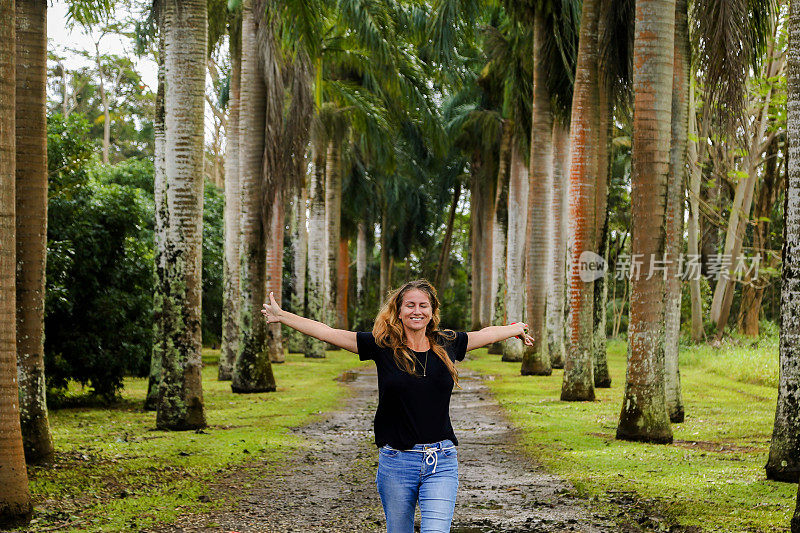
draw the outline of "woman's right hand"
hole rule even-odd
[[[268,323],[280,322],[282,313],[282,310],[274,298],[273,292],[269,292],[269,301],[263,304],[262,313],[265,317]]]

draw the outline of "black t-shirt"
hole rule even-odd
[[[411,375],[397,366],[391,349],[378,346],[372,332],[357,332],[358,353],[361,360],[375,360],[378,376],[379,401],[374,421],[375,444],[379,447],[387,444],[395,449],[406,450],[417,444],[432,443],[447,439],[457,443],[449,415],[449,404],[454,383],[445,365],[433,351],[423,352],[413,352],[417,359],[416,368],[418,376]],[[467,333],[458,331],[454,340],[448,340],[440,335],[440,342],[453,362],[464,360],[467,344]]]

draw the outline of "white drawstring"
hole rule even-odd
[[[436,448],[428,448],[424,450],[425,456],[425,463],[428,465],[433,465],[432,473],[436,473],[436,467],[438,464],[438,457]]]
[[[422,450],[415,449],[405,450],[406,451],[421,453],[425,454],[424,460],[426,465],[433,465],[432,474],[436,472],[436,469],[438,465],[438,456],[437,452],[452,449],[456,446],[449,446],[447,447],[438,448],[436,447],[432,447],[426,448]]]

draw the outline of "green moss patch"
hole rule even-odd
[[[564,371],[554,369],[553,376],[521,376],[519,363],[502,363],[498,355],[488,355],[485,349],[474,351],[465,366],[491,377],[486,382],[512,422],[521,429],[525,450],[554,472],[565,476],[577,489],[610,512],[625,514],[628,505],[648,508],[671,523],[686,526],[701,526],[704,531],[788,531],[798,485],[766,481],[764,470],[774,418],[777,388],[769,385],[777,372],[777,349],[774,341],[751,346],[724,345],[716,350],[710,347],[681,349],[681,373],[686,422],[672,425],[675,441],[671,446],[616,441],[615,434],[624,392],[626,343],[614,340],[608,344],[609,367],[613,382],[611,389],[598,389],[596,402],[570,403],[558,400]]]

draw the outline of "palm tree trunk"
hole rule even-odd
[[[581,255],[585,252],[592,252],[594,246],[595,224],[595,187],[597,164],[598,99],[597,68],[597,35],[599,7],[598,0],[583,0],[580,35],[571,120],[570,149],[572,160],[570,172],[569,229],[569,247],[570,253],[568,343],[565,360],[561,399],[567,401],[590,401],[594,399],[593,354],[593,281],[583,281],[580,276]]]
[[[665,218],[667,214],[671,107],[661,103],[671,101],[674,66],[675,0],[639,0],[636,4],[633,83],[634,89],[634,130],[632,161],[632,254],[641,254],[649,266],[651,259],[663,258],[665,251]],[[664,443],[669,443],[673,439],[665,402],[664,382],[665,300],[666,288],[663,276],[654,274],[648,280],[646,276],[634,276],[632,280],[627,372],[624,400],[616,435],[618,439]]]
[[[222,338],[220,359],[218,369],[218,381],[231,381],[233,368],[238,350],[239,334],[238,328],[239,312],[239,293],[241,192],[239,170],[239,149],[240,129],[239,122],[241,67],[241,31],[239,26],[236,31],[232,31],[230,37],[231,70],[230,81],[229,116],[225,166],[225,182],[224,241]]]
[[[305,303],[306,273],[308,246],[308,234],[306,222],[307,189],[304,182],[302,183],[293,202],[292,215],[293,232],[292,237],[293,259],[293,288],[291,298],[291,308],[294,313],[305,317]],[[290,328],[286,333],[288,348],[289,353],[304,353],[305,336],[298,331]]]
[[[308,318],[319,321],[326,321],[325,312],[325,265],[327,261],[326,241],[327,237],[325,217],[325,150],[319,146],[314,146],[314,172],[311,177],[309,197],[308,274]],[[317,358],[325,357],[325,343],[312,337],[306,337],[305,356]]]
[[[48,420],[44,365],[44,316],[47,226],[47,199],[48,179],[47,168],[46,79],[47,41],[45,32],[47,3],[43,0],[16,0],[16,85],[16,190],[17,316],[17,354],[21,425],[26,459],[28,463],[50,462],[54,454],[53,443]]]
[[[201,377],[201,301],[204,132],[204,106],[207,6],[203,0],[168,0],[164,2],[165,88],[165,140],[164,147],[166,175],[164,249],[160,255],[161,263],[156,266],[157,282],[154,307],[160,310],[163,328],[155,339],[154,349],[160,351],[162,368],[156,422],[157,428],[171,430],[198,429],[206,426]]]
[[[452,236],[454,225],[455,216],[461,193],[461,183],[460,181],[455,184],[452,203],[450,209],[439,261],[436,272],[435,281],[435,286],[439,291],[443,291],[448,281],[449,256],[451,248]]]
[[[326,167],[326,181],[325,185],[326,205],[325,209],[327,222],[328,240],[327,270],[328,274],[328,295],[327,299],[330,316],[330,323],[337,324],[338,329],[347,329],[347,314],[341,315],[337,312],[340,302],[342,288],[339,284],[339,276],[338,272],[341,228],[341,202],[342,186],[340,166],[340,153],[341,145],[337,142],[332,141],[328,144]]]
[[[337,290],[336,311],[340,326],[340,329],[349,329],[348,310],[349,276],[349,240],[341,236],[338,243],[339,252],[338,254],[337,277]]]
[[[543,59],[546,27],[544,10],[540,8],[535,11],[534,22],[533,73],[533,93],[527,228],[526,233],[526,318],[534,344],[525,347],[521,369],[521,375],[550,375],[552,371],[551,360],[548,349],[546,322],[546,309],[548,274],[551,253],[550,238],[551,201],[553,173],[553,147],[552,140],[553,118],[550,102],[550,94],[546,84],[548,66]]]
[[[156,266],[160,265],[164,262],[162,255],[165,250],[165,227],[167,215],[166,194],[165,121],[165,81],[163,15],[159,14],[158,47],[158,83],[156,96],[154,104],[154,194],[154,262]],[[148,387],[143,409],[150,411],[156,410],[158,406],[159,391],[162,373],[162,352],[154,346],[151,353]],[[154,313],[154,338],[160,336],[164,330],[163,315],[157,308]],[[164,9],[162,4],[158,10]]]
[[[567,226],[567,179],[569,171],[569,129],[556,120],[553,129],[553,146],[554,150],[552,211],[551,244],[552,253],[547,302],[547,312],[548,348],[553,368],[563,368],[565,353],[565,335],[564,312],[565,297]]]
[[[520,152],[518,140],[515,135],[512,141],[509,175],[508,218],[506,257],[506,305],[507,321],[512,322],[520,322],[524,321],[525,297],[525,283],[524,278],[525,256],[525,244],[528,210],[529,169]],[[522,362],[524,345],[518,338],[511,338],[503,341],[503,351],[502,360],[508,362]]]
[[[271,211],[271,222],[268,231],[268,239],[266,245],[267,252],[266,257],[266,297],[271,291],[277,302],[282,305],[282,283],[284,236],[284,206],[282,186],[278,184],[279,186],[275,193],[275,197]],[[270,363],[285,363],[285,358],[283,346],[282,327],[278,322],[268,325],[267,342]]]
[[[607,204],[611,130],[613,122],[613,113],[610,88],[607,84],[602,72],[604,65],[598,60],[598,131],[597,178],[595,196],[595,250],[598,255],[602,255],[606,265],[608,261],[608,253],[609,249],[608,236]],[[606,315],[608,272],[594,280],[593,309],[593,363],[594,383],[596,388],[610,388],[611,382],[607,360]],[[602,35],[604,30],[601,24],[598,31]]]
[[[259,51],[256,31],[257,11],[251,0],[246,0],[242,6],[242,43],[241,60],[239,165],[241,190],[240,255],[239,348],[234,365],[231,387],[233,392],[246,393],[274,391],[276,387],[269,356],[268,327],[260,312],[261,307],[266,298],[267,267],[266,263],[269,219],[265,217],[265,202],[275,200],[265,198],[262,186],[267,177],[264,161],[267,112],[267,99],[264,78],[264,61]]]
[[[366,272],[367,262],[367,243],[365,222],[359,221],[357,231],[358,229],[356,248],[356,298],[357,302],[361,302],[364,295],[364,280]]]
[[[380,265],[379,300],[381,303],[388,293],[391,266],[388,248],[388,209],[386,205],[382,205],[381,224],[380,247]]]
[[[667,411],[671,422],[679,423],[684,421],[684,408],[682,400],[680,374],[678,362],[681,310],[681,284],[679,263],[683,248],[684,191],[688,126],[688,83],[690,74],[689,61],[690,46],[689,42],[687,0],[675,0],[675,29],[670,160],[669,166],[666,231],[666,249],[668,264],[665,321],[665,387]]]
[[[492,219],[491,206],[494,195],[490,194],[488,181],[480,153],[475,152],[471,161],[471,264],[471,330],[478,330],[488,325],[488,317],[483,316],[486,309],[484,291],[489,291],[490,287],[484,283],[488,278],[485,271],[491,269],[491,225]]]
[[[788,157],[788,181],[784,202],[784,241],[782,253],[783,262],[781,288],[779,357],[780,367],[778,397],[775,419],[766,471],[767,479],[796,483],[800,475],[800,456],[797,452],[800,447],[800,412],[797,408],[800,403],[800,347],[798,340],[800,336],[800,160],[795,157]],[[800,3],[792,0],[788,20],[789,45],[788,49],[787,96],[788,118],[787,122],[788,142],[787,154],[797,153],[800,148],[800,45]],[[800,514],[796,509],[792,523],[792,531],[800,530]]]
[[[704,135],[698,138],[694,85],[692,80],[689,90],[689,124],[687,149],[689,162],[689,196],[690,214],[688,224],[687,256],[695,259],[700,257],[699,243],[700,223],[700,189],[702,178],[702,170],[698,158],[698,149],[699,139],[703,139]],[[691,300],[691,337],[693,342],[698,343],[704,338],[703,314],[700,279],[699,272],[691,275],[689,280]]]
[[[506,118],[503,122],[503,131],[499,157],[496,192],[494,206],[494,215],[492,241],[493,245],[491,286],[492,300],[492,325],[506,325],[505,304],[505,268],[507,233],[508,164],[510,157],[510,144],[512,140],[512,133],[513,123]],[[497,342],[489,346],[488,353],[495,354],[502,354],[502,342]]]
[[[28,524],[32,511],[21,431],[17,379],[16,300],[15,286],[16,250],[14,245],[0,246],[0,485],[3,489],[0,493],[0,527]],[[4,0],[0,2],[0,241],[10,244],[15,242],[15,112],[16,74],[15,2]]]

